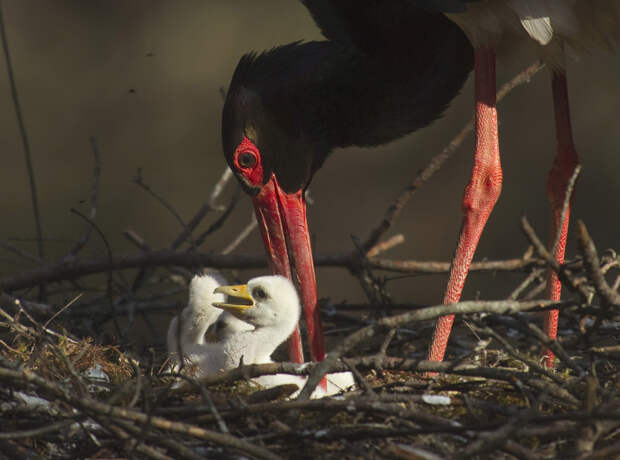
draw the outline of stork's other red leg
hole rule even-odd
[[[496,99],[495,53],[492,48],[480,47],[475,50],[476,125],[476,139],[474,163],[471,179],[465,190],[463,201],[463,210],[464,216],[457,248],[452,262],[449,280],[444,299],[445,304],[455,303],[459,300],[477,244],[489,216],[501,192],[502,176],[498,138]],[[455,315],[447,315],[438,320],[429,354],[429,360],[442,361]]]
[[[569,206],[562,222],[561,218],[562,210],[568,185],[578,163],[578,158],[574,144],[571,125],[566,74],[556,70],[552,74],[552,86],[556,128],[557,154],[548,176],[547,189],[547,194],[551,205],[552,219],[550,242],[552,246],[559,228],[560,230],[558,243],[553,256],[560,264],[564,262],[564,258],[569,220],[570,212]],[[561,284],[555,272],[549,268],[547,275],[547,295],[550,300],[560,300],[561,292]],[[555,339],[557,335],[558,321],[559,314],[557,310],[552,310],[545,313],[544,330],[549,338]],[[550,350],[546,350],[544,356],[545,366],[552,367],[554,363],[554,355]]]

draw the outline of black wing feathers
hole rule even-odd
[[[406,30],[410,30],[414,36],[417,30],[426,28],[429,23],[428,18],[434,14],[443,13],[455,13],[464,11],[467,3],[479,0],[301,0],[309,11],[325,37],[330,40],[353,44],[361,51],[371,53],[380,49],[384,52],[384,48],[395,40],[407,40]]]

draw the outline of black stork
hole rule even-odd
[[[463,198],[464,217],[443,303],[458,302],[480,235],[500,193],[502,181],[495,102],[495,48],[500,40],[521,35],[539,42],[542,53],[551,63],[558,152],[549,176],[547,189],[553,216],[552,234],[561,226],[561,237],[554,257],[562,263],[569,217],[559,223],[566,186],[578,161],[571,134],[563,46],[612,42],[620,28],[620,0],[601,0],[596,6],[585,0],[302,0],[327,40],[316,42],[297,42],[242,57],[232,77],[223,111],[222,132],[225,158],[253,202],[272,271],[297,280],[305,311],[313,360],[322,360],[325,354],[317,304],[316,284],[306,216],[304,191],[333,148],[351,146],[378,146],[422,128],[438,118],[458,93],[471,70],[475,68],[476,138],[473,172]],[[442,361],[454,317],[446,316],[438,321],[429,354],[430,359]],[[292,360],[303,362],[298,329],[290,341],[289,352]],[[561,286],[552,272],[548,278],[548,296],[559,300]],[[557,311],[545,318],[545,331],[553,339],[557,331]],[[553,365],[553,355],[547,351],[546,364]]]

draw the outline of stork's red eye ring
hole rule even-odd
[[[262,187],[263,183],[263,170],[260,151],[258,149],[255,144],[246,137],[244,137],[236,149],[233,158],[234,164],[234,168],[247,184],[251,187]]]
[[[250,168],[257,164],[257,160],[256,156],[253,152],[247,151],[246,151],[239,154],[238,159],[239,165],[243,168]]]

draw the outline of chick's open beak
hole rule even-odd
[[[215,289],[213,293],[221,293],[226,295],[230,298],[240,299],[246,302],[244,303],[237,303],[215,302],[214,301],[213,306],[228,311],[236,316],[243,314],[245,310],[255,307],[254,299],[252,297],[249,293],[246,285],[232,285],[228,286],[221,286]]]

